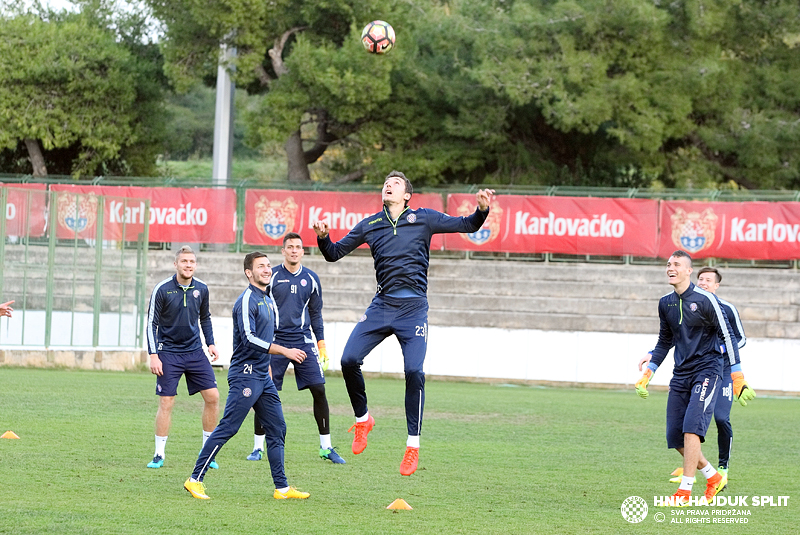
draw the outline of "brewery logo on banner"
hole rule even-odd
[[[255,205],[255,222],[259,233],[276,240],[281,238],[293,230],[296,218],[298,206],[292,197],[287,197],[284,201],[276,200],[270,200],[263,196],[261,196]]]
[[[77,234],[87,230],[93,227],[97,216],[98,204],[98,197],[94,193],[84,194],[59,193],[57,203],[57,218],[60,226]]]
[[[718,217],[711,208],[707,208],[701,212],[687,212],[681,208],[677,208],[675,212],[670,216],[672,225],[672,239],[674,244],[690,253],[696,253],[711,247],[714,241]]]
[[[503,210],[500,206],[499,202],[495,200],[491,204],[489,214],[481,229],[472,233],[461,234],[462,238],[476,245],[483,245],[491,242],[498,238],[500,234],[500,226],[502,219]],[[458,216],[468,216],[475,212],[475,205],[474,201],[465,200],[457,209]]]

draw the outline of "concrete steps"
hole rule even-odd
[[[624,265],[441,258],[433,256],[429,271],[429,321],[434,325],[570,331],[645,333],[656,335],[658,328],[657,303],[660,297],[672,291],[667,283],[664,266]],[[748,337],[800,339],[800,277],[794,269],[721,269],[723,280],[719,296],[737,305]],[[303,264],[319,274],[323,287],[325,321],[355,322],[360,318],[374,295],[376,284],[372,259],[367,251],[360,250],[334,263],[329,263],[317,252],[308,251]],[[229,318],[232,305],[247,285],[242,265],[243,253],[201,252],[198,256],[197,276],[211,286],[211,315]],[[119,256],[103,263],[102,308],[115,311],[121,286],[127,300],[133,297],[135,286],[124,284],[126,275],[119,270]],[[88,252],[74,260],[86,267],[76,275],[77,309],[91,305],[94,288],[94,256]],[[155,284],[175,273],[171,251],[149,251],[147,265],[147,298]],[[22,274],[14,262],[21,262],[20,252],[8,247],[6,253],[6,269],[4,275],[4,292],[7,296],[22,285]],[[44,283],[31,284],[47,261],[46,248],[27,252],[36,262],[36,276],[28,274],[29,305],[44,301]],[[70,307],[72,272],[56,273],[56,302],[61,306]],[[279,252],[268,252],[271,261],[275,266],[283,260]],[[135,267],[135,256],[125,256],[126,265]]]

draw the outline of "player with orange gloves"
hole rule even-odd
[[[746,383],[741,372],[731,373],[730,359],[723,359],[724,367],[722,378],[723,382],[722,391],[715,404],[714,417],[718,433],[719,465],[717,470],[729,476],[728,472],[733,436],[730,414],[733,402],[737,401],[743,406],[747,406],[747,401],[754,398],[756,394]],[[741,350],[746,344],[746,338],[743,326],[738,311],[734,305],[722,299],[718,299],[721,306],[729,320],[733,336],[737,346]],[[707,266],[699,270],[697,280],[697,286],[706,291],[715,295],[723,278],[716,268]],[[673,471],[671,482],[679,483],[683,472],[682,467]],[[648,363],[650,359],[650,354],[639,362],[639,370],[642,371],[642,366]]]
[[[323,306],[321,284],[318,275],[301,264],[304,251],[301,235],[292,232],[284,236],[282,250],[284,262],[273,269],[268,292],[278,310],[275,342],[285,347],[301,349],[308,355],[316,355],[316,359],[310,358],[301,363],[291,362],[294,368],[298,390],[308,389],[312,395],[314,416],[319,430],[320,442],[319,456],[336,464],[346,464],[331,444],[329,408],[325,390],[324,372],[328,369],[329,360],[324,339],[322,312]],[[290,363],[289,359],[276,354],[271,360],[271,375],[277,389],[281,390],[285,373]],[[254,424],[254,451],[246,458],[250,460],[261,460],[264,449],[264,431],[256,417]],[[316,347],[312,338],[312,331],[317,340]]]
[[[715,295],[695,286],[690,280],[692,269],[691,257],[685,251],[675,251],[667,262],[667,276],[674,291],[659,300],[660,333],[646,370],[635,386],[638,395],[646,399],[648,395],[647,386],[670,349],[674,347],[674,366],[667,406],[667,447],[676,449],[684,456],[683,471],[679,488],[674,496],[678,505],[688,505],[697,469],[708,479],[704,498],[709,501],[727,485],[727,474],[717,472],[702,454],[701,446],[713,414],[717,397],[722,394],[723,358],[729,360],[733,387],[733,393],[742,405],[755,397],[755,393],[744,380],[739,359],[738,347],[727,316]]]

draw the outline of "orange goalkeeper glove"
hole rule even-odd
[[[635,388],[637,393],[641,398],[645,399],[649,396],[649,392],[647,391],[647,387],[653,375],[653,372],[650,368],[646,368],[644,373],[640,380],[635,384]]]
[[[733,388],[734,400],[739,402],[743,406],[747,406],[747,401],[753,400],[756,396],[756,392],[751,388],[749,386],[745,380],[742,372],[732,372],[731,376],[733,383]]]
[[[327,354],[326,345],[324,340],[319,340],[317,344],[319,353],[318,363],[319,362],[322,368],[323,372],[328,370],[329,364],[329,358]]]

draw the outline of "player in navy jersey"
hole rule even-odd
[[[722,388],[714,407],[714,417],[718,433],[719,465],[717,471],[728,475],[728,471],[733,435],[730,415],[733,399],[733,381],[731,377],[731,367],[729,359],[723,359]],[[746,344],[746,338],[739,314],[734,305],[722,299],[718,298],[719,303],[727,315],[737,347],[741,350]],[[715,295],[723,278],[716,268],[707,266],[699,270],[697,280],[697,286],[706,291]],[[672,473],[677,477],[669,481],[679,482],[682,474],[682,467]],[[737,401],[746,406],[746,400],[740,397]],[[649,357],[642,361],[647,362]]]
[[[212,361],[219,357],[215,347],[209,306],[209,292],[206,283],[194,277],[197,262],[195,252],[189,246],[184,246],[176,253],[174,264],[177,274],[158,283],[153,290],[150,300],[147,323],[147,334],[150,371],[157,376],[156,394],[160,397],[155,424],[155,456],[147,466],[151,468],[162,468],[165,457],[165,447],[171,422],[171,415],[180,378],[185,375],[189,396],[199,392],[205,401],[202,417],[203,435],[203,445],[214,429],[218,416],[219,393],[213,369],[203,349],[200,333],[201,327]]]
[[[201,451],[191,475],[183,487],[197,499],[209,499],[203,481],[208,468],[224,444],[237,433],[250,410],[254,410],[265,430],[268,459],[275,488],[272,496],[276,499],[305,499],[310,495],[289,486],[284,471],[284,446],[286,426],[277,390],[269,375],[270,354],[281,355],[297,363],[302,362],[307,356],[302,350],[283,347],[273,342],[276,324],[276,309],[267,292],[271,274],[271,265],[266,255],[260,252],[252,252],[244,257],[244,271],[249,283],[248,287],[238,298],[232,309],[233,325],[233,351],[228,376],[229,391],[223,417]]]
[[[675,251],[667,262],[667,277],[675,290],[659,300],[660,331],[658,341],[643,376],[636,384],[636,391],[643,398],[648,398],[647,385],[670,349],[674,348],[674,365],[667,406],[667,447],[676,449],[684,456],[683,471],[680,486],[674,497],[676,506],[689,504],[695,473],[699,469],[708,482],[704,497],[709,501],[727,484],[727,475],[716,471],[702,454],[701,448],[722,384],[723,358],[729,359],[734,383],[734,395],[752,399],[754,394],[744,381],[739,360],[738,347],[735,343],[729,321],[716,296],[692,284],[690,278],[692,271],[691,257],[685,251]]]
[[[403,351],[406,384],[405,403],[408,436],[405,454],[400,467],[401,474],[408,476],[417,470],[423,414],[425,378],[423,368],[427,347],[428,327],[427,277],[431,237],[437,233],[470,233],[479,230],[488,215],[493,190],[479,190],[476,195],[478,208],[471,216],[455,217],[427,208],[413,210],[407,207],[414,188],[402,172],[392,171],[386,178],[382,190],[383,210],[362,220],[340,241],[333,243],[328,236],[329,226],[327,221],[319,221],[314,224],[320,250],[327,261],[333,262],[348,254],[364,243],[368,244],[374,260],[377,283],[377,292],[370,305],[353,330],[344,349],[341,362],[342,371],[356,419],[352,452],[359,455],[367,447],[367,436],[376,423],[368,410],[365,384],[361,370],[364,358],[383,340],[394,333]]]
[[[304,252],[301,235],[292,232],[285,234],[281,251],[285,261],[273,269],[269,289],[269,293],[278,310],[278,325],[275,335],[275,342],[285,347],[302,349],[306,354],[315,354],[317,358],[305,360],[301,363],[293,363],[298,390],[308,389],[312,393],[314,415],[320,436],[319,456],[336,464],[346,464],[332,445],[330,433],[329,406],[326,398],[324,373],[329,363],[324,338],[322,311],[323,306],[321,284],[318,275],[301,264]],[[271,376],[278,390],[282,390],[284,375],[291,361],[285,357],[276,355],[271,358]],[[261,460],[264,446],[264,431],[259,422],[258,418],[254,418],[254,450],[246,459],[251,460]],[[317,342],[315,347],[312,336],[312,330]]]

